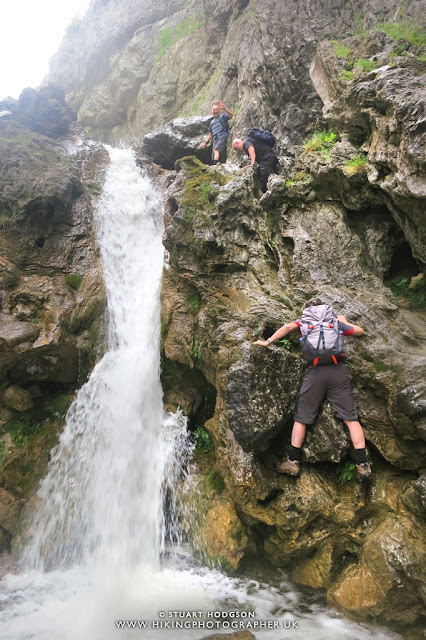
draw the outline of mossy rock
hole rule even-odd
[[[63,425],[63,420],[58,420],[52,421],[46,421],[39,427],[37,432],[30,435],[14,450],[9,455],[0,474],[0,484],[7,490],[18,497],[26,499],[32,494],[37,487],[40,480],[46,472],[50,451],[56,443],[58,434]]]
[[[175,163],[176,170],[184,170],[187,176],[181,203],[184,207],[188,208],[190,214],[194,213],[200,209],[205,210],[211,210],[214,206],[214,202],[219,192],[219,187],[228,183],[230,178],[216,169],[208,166],[204,164],[194,156],[186,156]]]

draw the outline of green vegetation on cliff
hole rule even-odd
[[[167,27],[161,31],[157,39],[157,41],[160,47],[156,60],[159,61],[168,49],[181,39],[186,37],[195,31],[203,27],[204,21],[200,15],[189,17],[183,20],[174,27]]]
[[[419,26],[412,21],[405,20],[407,21],[395,22],[385,22],[377,24],[377,29],[383,31],[392,38],[397,39],[403,39],[408,41],[415,46],[423,47],[426,46],[426,34]]]
[[[318,131],[313,134],[313,136],[305,140],[303,144],[305,154],[312,153],[318,153],[325,154],[329,159],[329,154],[331,150],[335,144],[338,140],[337,134],[331,131],[328,132],[324,131]]]

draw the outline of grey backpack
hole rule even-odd
[[[345,362],[343,331],[339,330],[337,318],[334,316],[332,307],[328,305],[311,306],[304,310],[299,328],[301,335],[300,341],[301,347],[308,363],[315,366],[320,365],[338,364],[340,362]]]

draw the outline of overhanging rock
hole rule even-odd
[[[152,159],[154,163],[161,165],[164,169],[173,169],[176,160],[185,156],[193,155],[206,164],[210,162],[211,154],[211,145],[204,150],[200,148],[201,143],[205,140],[208,134],[208,124],[213,116],[196,116],[198,117],[177,118],[153,131],[145,136],[142,145],[141,151]]]

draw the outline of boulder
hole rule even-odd
[[[167,169],[173,169],[176,161],[185,156],[194,156],[206,164],[209,164],[211,159],[211,145],[202,151],[200,144],[205,140],[209,132],[208,126],[212,116],[199,117],[181,118],[176,118],[167,124],[158,128],[146,135],[145,135],[141,149],[142,153],[146,154],[156,163]]]
[[[304,367],[304,361],[280,347],[265,348],[255,345],[243,345],[241,359],[230,367],[227,378],[226,397],[226,404],[229,426],[239,444],[247,451],[254,449],[265,450],[271,441],[280,431],[285,423],[291,421],[293,415],[295,400]]]
[[[10,386],[4,393],[2,398],[3,402],[6,406],[16,410],[20,412],[24,412],[33,407],[33,402],[30,393],[26,390],[20,387],[16,386]]]
[[[409,519],[401,517],[389,517],[367,539],[363,547],[359,564],[349,567],[327,593],[328,602],[332,605],[344,610],[361,619],[368,615],[370,619],[383,620],[408,624],[417,621],[424,612],[425,600],[422,596],[422,578],[425,572],[426,547],[420,533]]]
[[[214,561],[219,561],[230,569],[237,569],[248,548],[252,546],[241,522],[237,515],[233,503],[222,496],[218,496],[213,501],[212,505],[207,512],[205,518],[205,526],[201,528],[200,535],[208,555]]]

